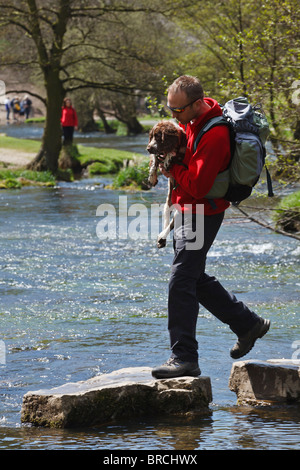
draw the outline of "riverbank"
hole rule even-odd
[[[37,186],[54,186],[55,182],[54,176],[49,172],[34,172],[26,170],[27,165],[33,160],[39,148],[40,144],[39,142],[25,139],[17,139],[1,135],[0,136],[0,189],[10,189],[19,188],[32,185]]]
[[[40,147],[40,141],[15,138],[4,135],[0,135],[0,189],[19,188],[23,186],[34,185],[54,186],[56,180],[63,180],[72,181],[74,177],[102,175],[114,175],[118,173],[121,168],[125,168],[129,166],[131,161],[137,167],[147,159],[144,155],[123,150],[110,148],[99,148],[80,145],[75,145],[67,150],[62,149],[60,159],[60,169],[56,177],[49,172],[29,172],[26,168],[35,157]]]

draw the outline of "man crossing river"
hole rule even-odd
[[[168,106],[173,115],[186,130],[188,144],[183,165],[174,165],[168,174],[161,165],[161,172],[167,177],[174,176],[177,185],[172,194],[172,203],[184,209],[185,205],[192,205],[192,225],[196,225],[196,205],[204,205],[204,239],[203,246],[197,250],[187,248],[188,240],[184,237],[174,238],[174,257],[169,285],[168,310],[168,325],[172,354],[168,361],[152,370],[152,375],[156,378],[169,378],[187,375],[196,376],[201,374],[198,362],[198,344],[196,338],[196,326],[199,308],[199,303],[226,325],[237,335],[238,340],[231,350],[230,355],[234,359],[244,356],[252,349],[256,340],[267,334],[271,322],[260,317],[225,289],[215,277],[207,274],[205,269],[207,253],[212,245],[224,218],[224,213],[230,204],[223,198],[211,200],[205,199],[218,173],[226,169],[230,160],[230,140],[228,127],[223,125],[213,128],[203,136],[195,152],[192,151],[195,138],[203,126],[210,118],[221,115],[222,111],[215,99],[204,97],[202,86],[197,78],[189,76],[181,76],[168,89]],[[181,233],[184,233],[184,217],[182,217]]]

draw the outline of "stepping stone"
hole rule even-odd
[[[21,415],[21,422],[34,424],[32,425],[62,428],[84,426],[91,426],[121,419],[145,415],[178,414],[194,413],[208,409],[209,404],[212,400],[211,382],[209,377],[186,377],[157,380],[151,376],[151,368],[143,367],[121,369],[110,373],[97,376],[85,381],[74,383],[68,383],[58,387],[47,390],[32,391],[24,394]]]
[[[239,404],[248,404],[252,405],[267,403],[291,403],[300,401],[300,360],[284,359],[271,359],[264,362],[255,360],[240,361],[233,363],[229,383],[229,388],[236,393]]]

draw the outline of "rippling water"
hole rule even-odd
[[[20,426],[20,413],[23,395],[28,391],[57,386],[69,381],[82,380],[123,367],[156,365],[168,358],[167,309],[167,286],[172,258],[171,241],[165,250],[157,251],[154,240],[98,240],[96,233],[97,222],[96,209],[102,202],[118,205],[119,193],[107,190],[95,184],[95,180],[84,180],[50,189],[25,188],[20,190],[0,192],[1,226],[0,230],[1,268],[0,340],[5,341],[6,363],[0,365],[0,449],[174,449],[179,450],[202,449],[295,449],[299,447],[300,408],[268,409],[241,408],[236,406],[236,396],[227,388],[232,362],[228,353],[235,340],[233,333],[204,310],[200,310],[197,331],[202,374],[211,377],[213,396],[210,414],[204,417],[184,418],[141,419],[89,429],[53,430]],[[292,358],[293,342],[299,339],[299,242],[273,233],[249,223],[232,223],[230,211],[209,256],[208,267],[224,284],[259,314],[272,320],[271,330],[263,340],[259,341],[247,359]],[[141,203],[147,206],[163,201],[164,190],[159,188],[147,193],[128,194],[128,204]]]

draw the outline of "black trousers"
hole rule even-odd
[[[204,225],[203,229],[204,237],[203,245],[200,249],[192,250],[187,248],[188,240],[184,233],[182,236],[183,222],[180,228],[181,235],[178,237],[174,231],[174,257],[169,285],[168,312],[168,325],[171,348],[174,356],[182,360],[194,362],[198,360],[198,344],[196,338],[196,326],[199,309],[199,303],[220,320],[228,325],[237,336],[241,336],[254,326],[259,317],[233,295],[226,290],[215,277],[208,275],[205,271],[206,260],[207,254],[216,236],[224,218],[224,213],[202,217]],[[192,223],[194,232],[195,222],[195,216],[193,216]]]
[[[62,127],[63,133],[63,137],[64,137],[63,141],[63,145],[68,145],[72,144],[73,140],[74,128],[73,126],[64,126]]]

